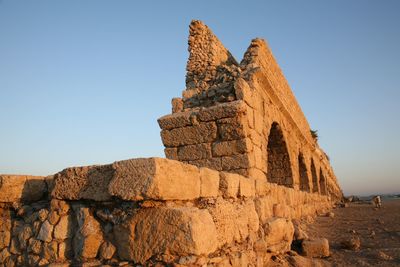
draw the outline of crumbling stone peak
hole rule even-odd
[[[229,52],[204,24],[194,20],[190,26],[189,49],[190,55],[187,67],[187,85],[182,98],[173,99],[173,113],[158,119],[167,158],[141,158],[118,161],[110,164],[67,168],[47,177],[17,175],[0,175],[0,266],[185,266],[265,266],[289,253],[295,244],[303,254],[312,257],[325,257],[329,255],[329,242],[325,239],[309,239],[299,223],[303,220],[310,221],[318,214],[326,214],[343,195],[326,155],[311,136],[308,124],[289,87],[265,42],[259,39],[253,40],[241,63],[237,63]],[[313,265],[311,259],[294,254],[289,260],[296,266]]]

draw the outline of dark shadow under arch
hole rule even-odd
[[[267,178],[269,182],[275,183],[289,187],[293,187],[293,178],[290,161],[289,155],[284,137],[281,128],[275,121],[271,127],[270,133],[268,139],[267,151],[268,155],[268,159]]]
[[[312,182],[313,186],[312,187],[312,192],[319,192],[318,185],[318,179],[317,175],[316,170],[313,159],[311,159],[311,166]]]
[[[304,157],[303,157],[302,153],[299,153],[298,160],[300,183],[300,190],[307,192],[310,192],[309,178],[307,173],[307,169],[306,165],[304,161]]]
[[[323,195],[327,195],[326,184],[326,180],[324,175],[322,169],[320,169],[320,178],[319,182],[320,188],[320,193]]]

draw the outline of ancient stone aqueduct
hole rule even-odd
[[[0,175],[0,266],[134,266],[138,264],[161,266],[169,263],[197,266],[264,266],[272,256],[289,251],[295,230],[292,221],[326,212],[334,203],[342,198],[342,193],[327,157],[311,134],[309,125],[270,50],[264,40],[254,39],[239,64],[206,25],[194,20],[190,25],[189,46],[190,55],[187,66],[186,87],[181,98],[172,99],[172,113],[158,119],[167,159],[157,158],[143,158],[121,161],[106,165],[67,168],[57,174],[45,177],[14,175]]]

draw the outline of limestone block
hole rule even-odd
[[[218,104],[214,106],[206,108],[200,110],[198,114],[198,119],[201,121],[212,121],[223,118],[229,118],[237,116],[239,114],[245,113],[246,109],[246,107],[243,101],[239,100],[235,101]]]
[[[29,238],[28,252],[32,252],[36,254],[40,254],[42,250],[42,241],[32,238],[30,240]]]
[[[87,200],[103,201],[110,200],[111,196],[108,191],[108,186],[114,175],[115,171],[111,163],[107,165],[76,167],[68,168],[54,175],[54,188],[52,192],[52,196],[57,199],[72,200],[89,199]]]
[[[171,102],[172,106],[172,113],[174,113],[181,112],[183,109],[183,102],[182,98],[172,98]]]
[[[255,187],[256,195],[261,196],[266,196],[269,191],[267,186],[267,182],[265,178],[263,179],[255,178]],[[253,178],[254,176],[252,175],[248,175]]]
[[[211,159],[206,159],[191,161],[187,161],[187,163],[200,167],[204,167],[220,171],[222,170],[222,162],[221,158],[209,158]]]
[[[121,224],[114,227],[114,234],[116,239],[117,251],[120,258],[124,260],[131,260],[139,263],[143,263],[154,255],[166,253],[179,256],[191,254],[198,255],[202,254],[206,255],[213,252],[217,249],[216,229],[212,218],[207,210],[202,210],[195,208],[180,207],[178,208],[150,208],[141,210]]]
[[[240,155],[226,156],[221,158],[222,169],[224,170],[243,169],[247,168],[252,167],[250,162],[249,159],[248,154],[238,154]]]
[[[61,217],[58,223],[54,228],[54,238],[59,240],[63,240],[72,237],[74,233],[73,232],[73,224],[71,216],[67,215]]]
[[[111,195],[116,196],[124,200],[141,200],[145,199],[162,200],[191,200],[200,197],[200,173],[197,167],[176,161],[159,158],[151,158],[143,159],[135,159],[116,162],[113,164],[114,172],[113,179],[109,186],[109,191]]]
[[[239,182],[239,196],[244,197],[254,197],[255,195],[255,180],[253,179],[241,176]]]
[[[252,90],[247,82],[242,78],[237,78],[234,84],[235,93],[238,99],[245,101],[245,103],[252,107],[254,106],[253,101],[252,94]]]
[[[179,159],[178,156],[178,148],[165,148],[164,151],[166,158],[173,160],[177,160]]]
[[[164,145],[168,147],[176,147],[178,146],[212,142],[216,139],[217,135],[217,125],[213,122],[208,122],[204,123],[201,123],[197,125],[178,128],[173,129],[169,130],[161,130],[161,137]]]
[[[4,248],[9,246],[11,239],[11,228],[12,226],[11,221],[11,217],[10,210],[0,208],[0,250]]]
[[[67,239],[60,243],[59,242],[58,249],[58,258],[62,260],[65,259],[69,258],[73,258],[74,256],[74,254],[72,246],[72,241],[71,239]]]
[[[219,188],[219,180],[220,180],[218,171],[212,170],[208,168],[200,168],[200,180],[201,184],[200,191],[200,197],[216,197],[218,196]]]
[[[27,245],[29,238],[33,236],[33,232],[31,226],[27,224],[20,228],[17,235],[21,250],[22,249],[26,249],[28,244]]]
[[[99,251],[99,255],[101,259],[105,259],[107,260],[112,258],[116,250],[116,248],[112,243],[108,242],[104,242],[101,246]]]
[[[274,202],[272,198],[268,196],[264,196],[266,197],[260,197],[255,199],[254,201],[256,210],[259,217],[261,223],[264,223],[273,217],[273,210]]]
[[[192,125],[191,119],[192,113],[191,111],[187,111],[185,112],[181,112],[175,113],[168,115],[166,115],[162,117],[157,120],[159,125],[161,129],[166,130],[188,126]]]
[[[218,133],[220,138],[224,141],[239,140],[247,137],[248,132],[247,127],[247,122],[246,118],[242,117],[237,117],[235,118],[229,118],[218,120]]]
[[[265,235],[265,240],[267,244],[269,250],[273,253],[280,254],[285,252],[290,251],[294,233],[294,228],[293,223],[289,220],[281,218],[272,218],[266,222],[263,226]]]
[[[255,209],[254,202],[250,200],[245,201],[243,204],[233,203],[230,202],[221,198],[218,198],[214,206],[209,208],[209,210],[214,220],[217,231],[218,241],[219,247],[225,244],[229,244],[235,241],[240,242],[244,241],[248,237],[250,233],[254,233],[258,231],[259,227],[259,220]]]
[[[45,220],[42,225],[38,234],[37,239],[42,241],[49,242],[52,240],[52,235],[54,226],[50,224],[48,220]]]
[[[0,175],[0,202],[33,202],[41,199],[47,192],[47,186],[45,181],[45,177],[39,176],[15,175]]]
[[[327,257],[330,255],[329,248],[329,243],[327,239],[325,238],[313,238],[315,239],[303,240],[302,243],[302,254],[308,257]]]
[[[43,253],[42,251],[43,258],[44,258],[50,262],[54,261],[57,259],[58,255],[58,246],[57,242],[53,240],[54,241],[48,242],[50,243],[45,242],[43,245]]]
[[[182,146],[178,148],[178,157],[180,161],[200,160],[201,159],[211,158],[211,145],[206,143],[201,143],[203,144],[198,144],[192,145]]]
[[[274,204],[273,209],[273,213],[275,217],[286,218],[291,218],[291,214],[290,207],[284,204],[276,203],[278,204]]]
[[[74,250],[75,258],[80,259],[90,259],[96,257],[100,246],[103,242],[103,236],[100,223],[96,220],[90,212],[89,208],[78,205],[79,206],[73,207],[77,217],[78,228],[73,240],[74,246],[73,245]]]
[[[214,156],[228,156],[250,152],[252,148],[252,144],[250,140],[251,139],[245,138],[244,139],[229,141],[224,141],[213,143],[212,150],[213,157]]]
[[[12,255],[10,253],[8,249],[9,248],[4,248],[6,249],[0,250],[0,264],[4,265],[2,264],[5,263],[7,258]]]
[[[222,172],[220,174],[220,180],[219,189],[221,192],[223,197],[226,198],[236,198],[238,194],[239,187],[239,183],[241,176],[237,174]]]

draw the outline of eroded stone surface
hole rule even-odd
[[[273,253],[279,254],[290,250],[290,248],[293,238],[294,231],[294,227],[291,221],[283,218],[274,218],[267,221],[263,226],[265,234],[265,240],[267,244],[269,250]]]
[[[0,175],[0,202],[29,202],[36,201],[42,198],[47,192],[47,186],[45,181],[45,177],[40,176],[18,175]]]
[[[123,259],[143,263],[152,256],[157,254],[161,254],[167,251],[175,255],[182,255],[193,254],[197,255],[204,254],[206,255],[214,251],[217,247],[215,226],[209,213],[205,210],[200,210],[196,208],[152,208],[142,210],[125,222],[115,228],[114,233],[117,241],[118,251],[118,255]]]
[[[197,167],[170,160],[158,158],[151,158],[147,159],[137,159],[117,162],[113,164],[115,169],[115,175],[109,186],[109,190],[111,194],[125,200],[140,200],[145,199],[168,200],[182,200],[195,199],[200,196],[200,173]]]

